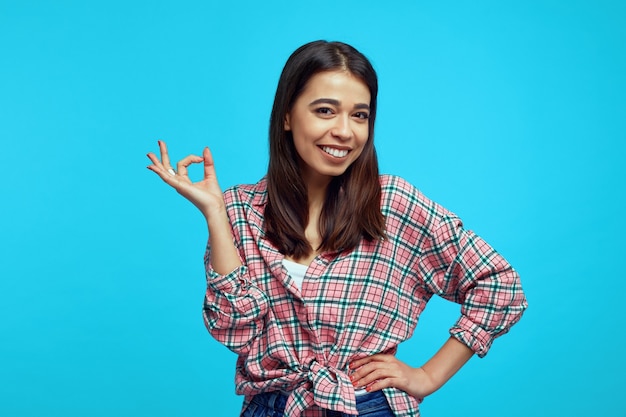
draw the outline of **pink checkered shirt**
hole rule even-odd
[[[226,275],[217,274],[210,265],[210,247],[205,256],[207,288],[204,306],[205,323],[213,337],[238,355],[236,370],[236,392],[245,396],[243,411],[256,393],[279,390],[289,393],[285,412],[287,416],[322,417],[326,408],[356,415],[355,392],[348,375],[348,365],[356,359],[381,352],[395,353],[398,345],[412,335],[421,313],[432,296],[436,295],[461,304],[461,315],[449,333],[483,357],[496,337],[507,332],[520,318],[527,305],[518,274],[493,248],[471,231],[464,229],[458,217],[427,198],[414,187],[399,177],[383,175],[380,179],[382,188],[381,210],[386,219],[386,239],[369,242],[363,240],[354,250],[337,253],[322,253],[309,265],[301,290],[297,287],[282,264],[283,256],[265,237],[263,216],[267,195],[265,178],[254,185],[241,185],[227,190],[224,195],[235,241],[243,266]],[[418,400],[401,391],[391,388],[383,390],[396,416],[419,416]]]

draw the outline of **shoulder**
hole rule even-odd
[[[383,174],[379,176],[379,180],[381,185],[381,189],[383,194],[398,195],[404,195],[411,196],[419,193],[416,187],[400,176],[387,174]]]
[[[224,199],[227,206],[238,205],[251,206],[264,205],[267,198],[267,182],[265,176],[255,184],[241,184],[229,187],[224,192]]]
[[[398,176],[385,174],[380,176],[381,192],[383,207],[398,209],[408,208],[416,205],[425,209],[438,210],[441,208],[435,203],[427,197],[415,186],[403,178]]]
[[[439,223],[442,218],[448,216],[452,215],[452,213],[437,203],[426,196],[415,186],[403,178],[398,176],[385,174],[380,176],[381,192],[381,209],[384,215],[389,219],[395,218],[400,220],[404,224],[411,224],[422,227],[432,227]]]

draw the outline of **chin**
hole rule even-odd
[[[342,175],[346,172],[349,167],[349,165],[344,166],[342,165],[343,166],[339,166],[321,167],[323,168],[317,171],[320,175],[331,176],[338,176]]]

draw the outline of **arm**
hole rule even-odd
[[[433,221],[432,234],[426,238],[421,251],[418,269],[426,287],[430,292],[461,304],[461,317],[450,331],[451,337],[433,357],[419,368],[412,368],[391,355],[379,354],[355,361],[350,365],[354,372],[352,376],[355,387],[366,387],[369,391],[393,386],[419,399],[434,392],[442,386],[476,353],[484,357],[495,338],[504,333],[519,320],[527,305],[517,273],[497,252],[476,235],[463,229],[459,219],[446,213]]]
[[[424,394],[427,395],[437,390],[442,386],[473,356],[474,352],[456,339],[451,337],[445,343],[435,355],[428,361],[421,368],[428,377],[431,382],[431,391]]]
[[[239,354],[244,353],[249,349],[249,343],[264,329],[264,319],[269,310],[270,301],[265,293],[254,284],[247,265],[239,263],[238,267],[226,274],[220,273],[219,266],[214,266],[214,262],[219,260],[219,251],[214,251],[212,245],[215,239],[209,239],[205,256],[205,265],[207,284],[207,288],[204,301],[203,314],[205,325],[214,338],[231,350]],[[227,194],[229,211],[237,211],[238,203],[233,201],[233,192],[228,191]],[[240,241],[239,236],[240,230],[234,230],[236,242]],[[239,257],[236,249],[235,256]]]
[[[193,155],[188,156],[177,163],[177,172],[172,169],[165,143],[159,140],[161,160],[153,153],[149,153],[148,158],[153,162],[148,168],[157,174],[162,180],[195,205],[205,217],[209,233],[209,239],[205,261],[207,277],[207,289],[203,311],[206,326],[215,338],[233,351],[241,351],[247,344],[262,328],[262,319],[267,312],[268,300],[263,292],[249,284],[248,270],[242,263],[239,252],[235,245],[235,240],[224,197],[218,183],[212,156],[208,148],[204,149],[202,157]],[[202,180],[194,183],[189,179],[187,169],[192,163],[204,163],[204,176]]]
[[[220,211],[211,216],[207,217],[207,224],[209,231],[209,247],[213,249],[210,252],[210,263],[214,271],[221,275],[225,275],[242,266],[237,250],[233,243],[233,237],[230,224],[225,207],[223,207]]]
[[[461,305],[461,316],[450,330],[450,335],[470,348],[480,357],[485,356],[496,338],[506,333],[521,317],[527,306],[527,302],[522,288],[519,275],[508,262],[480,237],[468,230],[464,229],[461,220],[448,213],[440,217],[419,261],[419,270],[426,286],[430,292]]]

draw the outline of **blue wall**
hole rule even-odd
[[[473,1],[249,2],[165,1],[49,2],[0,0],[0,153],[2,160],[0,223],[0,416],[235,416],[242,400],[234,394],[234,355],[215,342],[205,330],[200,316],[204,285],[202,258],[207,235],[201,214],[145,168],[158,138],[168,141],[174,159],[212,147],[222,186],[256,181],[266,170],[268,117],[278,76],[286,58],[300,44],[320,38],[350,42],[371,58],[380,76],[380,109],[376,139],[382,171],[401,175],[453,211],[509,259],[520,272],[531,306],[520,323],[498,341],[485,359],[474,358],[451,382],[423,403],[423,416],[458,415],[460,407],[479,416],[626,416],[626,401],[620,391],[625,370],[622,296],[626,287],[623,260],[626,111],[626,7],[619,1]],[[458,306],[436,299],[427,309],[413,339],[399,348],[401,359],[418,366],[440,347],[458,314]]]

